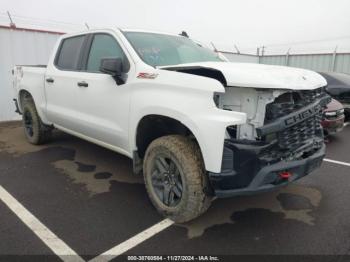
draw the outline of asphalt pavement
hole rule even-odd
[[[327,159],[344,162],[344,165],[325,161],[321,168],[299,181],[277,191],[257,195],[215,200],[207,213],[195,220],[185,224],[173,224],[148,237],[137,235],[164,220],[153,208],[144,188],[142,177],[132,174],[132,162],[128,158],[98,146],[58,131],[54,135],[52,142],[41,146],[30,145],[25,140],[21,124],[17,122],[0,124],[0,186],[7,192],[61,241],[73,250],[84,260],[89,260],[115,247],[127,249],[116,260],[125,261],[129,256],[140,255],[225,255],[229,257],[233,255],[285,255],[292,256],[313,255],[314,261],[350,261],[350,166],[345,165],[350,163],[350,126],[346,127],[342,132],[330,137],[327,146]],[[27,224],[2,200],[0,195],[0,259],[17,258],[27,259],[45,257],[51,260],[60,260],[54,250]],[[139,245],[129,239],[139,238]]]

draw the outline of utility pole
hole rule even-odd
[[[261,49],[262,47],[262,56],[264,56],[265,52],[265,50],[266,46],[262,46]]]
[[[10,14],[8,10],[7,13],[7,14],[9,18],[10,22],[10,28],[16,28],[16,26],[12,19],[11,15]]]
[[[285,65],[288,66],[289,62],[289,55],[291,48],[290,48],[287,50],[286,57]]]
[[[333,52],[332,59],[332,61],[330,71],[333,72],[335,71],[335,65],[337,53],[337,50],[338,46],[336,46]]]
[[[87,22],[85,22],[85,25],[88,30],[90,29],[90,28]]]
[[[236,49],[238,55],[239,53],[240,55],[240,52],[236,44],[234,44],[234,48]]]

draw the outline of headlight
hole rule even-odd
[[[335,111],[331,111],[333,112],[325,112],[325,115],[328,116],[336,116],[337,114],[337,112]]]

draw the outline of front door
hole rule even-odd
[[[119,44],[114,36],[106,33],[98,33],[91,36],[88,46],[90,46],[86,56],[80,76],[76,83],[77,97],[77,103],[81,117],[79,127],[79,132],[87,136],[102,142],[116,147],[122,151],[128,151],[128,139],[129,107],[130,101],[130,87],[127,80],[132,71],[128,60]],[[102,73],[99,70],[102,58],[121,58],[123,62],[123,74],[124,84],[117,84],[115,79],[110,75]]]

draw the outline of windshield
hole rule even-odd
[[[155,33],[135,32],[124,32],[124,34],[142,60],[146,63],[152,66],[161,66],[182,64],[187,63],[211,61],[222,61],[215,52],[203,47],[186,37],[169,35]]]

